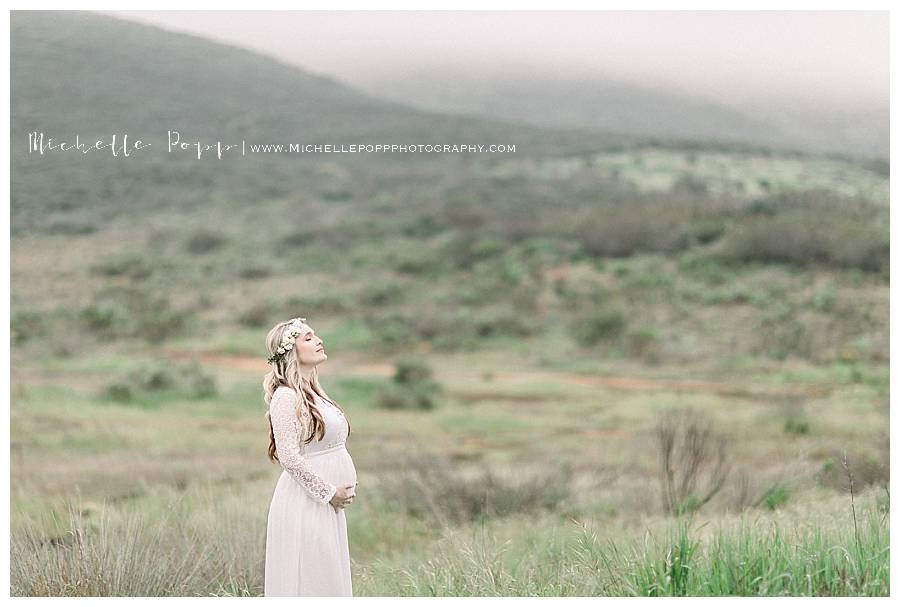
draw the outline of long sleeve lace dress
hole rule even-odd
[[[269,416],[272,423],[277,455],[283,470],[276,484],[268,512],[265,563],[265,596],[352,596],[351,572],[346,519],[344,509],[334,509],[330,502],[339,484],[356,483],[356,469],[345,444],[349,429],[343,411],[315,394],[316,403],[325,421],[326,432],[323,438],[306,444],[302,442],[311,424],[311,413],[304,407],[299,420],[295,411],[297,392],[290,387],[281,386],[273,393],[269,406]]]

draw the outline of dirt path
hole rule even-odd
[[[681,393],[697,393],[714,394],[725,397],[764,400],[773,402],[798,399],[811,399],[827,397],[834,391],[835,386],[824,384],[795,383],[788,387],[774,388],[737,382],[624,376],[607,376],[536,370],[522,371],[499,371],[493,373],[493,381],[502,384],[515,384],[520,382],[545,380],[549,382],[633,392],[659,391]],[[267,363],[255,357],[209,353],[194,354],[189,352],[167,350],[165,354],[175,360],[195,358],[206,365],[249,372],[266,373]],[[393,364],[346,360],[339,364],[328,362],[330,371],[342,375],[362,377],[390,377],[394,371]],[[480,395],[486,398],[519,400],[530,399],[527,395],[513,394],[503,395],[493,391],[482,394],[463,388],[450,391],[454,394],[474,398]],[[480,382],[482,375],[481,371],[461,372],[455,376],[463,386],[471,382]]]

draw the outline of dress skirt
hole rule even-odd
[[[346,519],[344,510],[316,500],[283,469],[276,485],[268,511],[266,543],[265,578],[265,596],[352,596],[351,571]],[[355,465],[345,445],[305,454],[309,467],[325,480],[335,485],[357,483]]]

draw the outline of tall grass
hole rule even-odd
[[[852,529],[782,529],[775,523],[748,522],[745,518],[736,530],[720,530],[704,545],[685,522],[669,533],[665,540],[626,552],[615,548],[604,555],[613,559],[609,567],[617,573],[609,577],[608,594],[634,596],[782,596],[883,596],[889,593],[889,540],[887,528],[881,524],[880,517],[872,513],[867,519],[857,546]]]
[[[265,533],[265,514],[242,505],[239,496],[206,493],[196,501],[170,493],[161,507],[121,508],[108,500],[98,507],[67,499],[65,520],[41,521],[18,516],[11,538],[11,596],[247,596],[261,594],[263,554]],[[47,532],[54,527],[63,529],[62,533]]]
[[[514,544],[511,540],[461,541],[454,539],[417,567],[393,571],[403,582],[395,590],[407,595],[430,596],[887,596],[889,592],[889,530],[874,508],[864,517],[857,544],[853,528],[825,521],[788,525],[771,520],[742,517],[736,526],[722,526],[710,532],[686,519],[670,525],[659,539],[648,531],[642,540],[603,538],[582,523],[571,544],[552,537],[537,545]],[[366,580],[374,587],[377,583],[375,572],[367,572]]]
[[[558,515],[524,515],[504,520],[485,518],[471,524],[444,528],[436,540],[416,540],[404,550],[368,552],[352,542],[354,595],[370,596],[887,596],[889,591],[889,527],[870,494],[856,502],[857,528],[852,523],[849,502],[845,512],[779,515],[749,511],[734,520],[702,523],[694,517],[648,523],[637,536],[612,520],[604,530],[572,519],[562,524]],[[11,595],[16,596],[259,596],[262,591],[264,516],[239,496],[205,495],[199,501],[175,499],[158,509],[124,510],[105,507],[98,517],[83,517],[81,507],[70,507],[65,533],[50,537],[31,521],[19,521],[11,538]],[[358,511],[358,516],[378,516],[378,512]]]

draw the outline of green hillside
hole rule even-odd
[[[178,34],[89,12],[15,11],[11,17],[11,108],[13,224],[16,229],[40,230],[47,213],[78,207],[103,208],[106,216],[172,205],[194,206],[224,201],[243,204],[321,185],[314,165],[339,156],[267,155],[262,158],[231,158],[190,162],[190,153],[164,154],[168,130],[178,130],[186,140],[271,143],[515,143],[520,155],[551,154],[581,146],[601,148],[629,140],[625,137],[597,134],[586,137],[576,132],[553,132],[485,120],[422,112],[371,98],[327,78],[315,76],[254,53],[188,35]],[[83,142],[125,133],[151,143],[154,151],[112,163],[108,157],[37,157],[28,154],[27,133],[42,130],[48,137],[73,142],[77,132]],[[412,173],[423,162],[440,171],[449,162],[406,154],[401,161],[371,154],[362,162],[376,175],[405,164]]]

